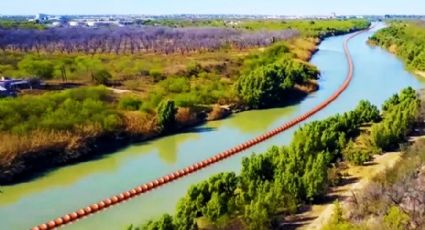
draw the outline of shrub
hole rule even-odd
[[[352,141],[350,141],[342,152],[344,159],[351,163],[355,165],[362,165],[366,162],[372,160],[372,156],[377,153],[379,153],[379,151],[373,146],[362,146]]]
[[[142,105],[142,101],[139,99],[135,97],[129,96],[125,96],[121,98],[120,99],[118,105],[119,108],[124,110],[135,111],[140,109]]]
[[[151,221],[142,227],[142,230],[173,230],[175,229],[175,225],[173,223],[173,217],[167,214],[164,214],[163,216],[156,221]]]
[[[384,224],[388,229],[397,230],[402,230],[407,229],[407,228],[410,218],[407,214],[403,212],[400,208],[396,206],[392,206],[384,217]]]
[[[92,76],[94,82],[98,84],[107,85],[109,81],[112,77],[112,75],[106,70],[99,70],[95,72],[94,72]]]

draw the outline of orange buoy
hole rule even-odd
[[[148,185],[148,189],[151,190],[154,186],[153,182],[149,182]]]
[[[105,207],[109,206],[113,203],[111,199],[109,198],[105,199],[103,202],[105,203]]]
[[[184,170],[185,175],[188,175],[186,174],[190,173],[190,171],[189,167],[186,167]]]
[[[149,186],[146,184],[144,184],[143,187],[144,192],[148,191],[149,190]]]
[[[192,172],[195,170],[195,166],[191,165],[190,167],[189,165],[189,171]]]
[[[78,216],[81,217],[86,215],[85,210],[83,209],[81,209],[77,211]]]
[[[68,215],[71,217],[71,220],[76,220],[74,219],[78,218],[78,214],[76,212],[72,212],[72,213]]]
[[[49,221],[47,224],[48,228],[54,228],[56,225],[57,224],[53,221]]]
[[[172,173],[175,175],[175,179],[179,178],[180,176],[180,171],[176,171],[178,172]]]
[[[159,181],[158,180],[154,180],[153,183],[154,187],[157,187],[159,185]]]
[[[117,194],[119,195],[117,196],[119,200],[120,203],[122,201],[125,200],[125,197],[124,193],[119,193],[121,194]]]
[[[127,191],[123,193],[124,199],[126,199],[130,198],[131,195],[130,192]]]
[[[90,214],[92,211],[93,210],[89,207],[85,207],[84,210],[86,214]]]
[[[215,163],[221,160],[220,156],[219,155],[215,155],[211,158],[213,159],[213,163]]]
[[[168,175],[164,177],[163,178],[164,183],[166,183],[170,182],[170,177]]]
[[[34,227],[30,230],[40,230],[40,229],[37,225],[36,227]]]
[[[180,176],[178,177],[181,177],[185,175],[186,175],[186,174],[184,170],[180,170]]]
[[[71,218],[69,214],[66,214],[66,215],[62,217],[64,223],[67,223],[71,221]]]
[[[160,179],[159,177],[159,182],[160,184],[164,184],[165,181],[163,177],[161,177]]]
[[[62,218],[59,218],[55,219],[55,222],[56,226],[59,226],[63,224],[64,222]]]
[[[143,192],[143,187],[142,186],[138,186],[136,189],[136,192],[139,194]]]
[[[46,224],[42,224],[38,226],[40,230],[47,230],[48,228],[48,226]]]
[[[175,177],[175,173],[171,173],[170,176],[170,180],[174,180],[176,176]]]
[[[98,204],[93,204],[89,207],[91,208],[93,212],[95,212],[99,210],[99,208]]]
[[[112,203],[111,201],[111,204],[114,204],[118,202],[119,200],[117,196],[113,196],[111,199]]]
[[[106,205],[105,205],[104,201],[102,201],[98,202],[99,211],[100,210],[102,209],[105,208]]]
[[[134,188],[130,190],[130,194],[133,196],[137,194],[136,188],[135,190]]]

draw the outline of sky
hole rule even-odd
[[[0,14],[7,15],[29,15],[38,13],[57,14],[148,14],[152,15],[163,14],[180,14],[184,13],[193,14],[256,14],[279,15],[328,15],[334,12],[338,15],[355,14],[425,14],[425,4],[424,0],[0,0]]]

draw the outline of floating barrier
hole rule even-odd
[[[343,46],[345,55],[348,63],[348,71],[347,76],[343,83],[338,90],[327,99],[309,111],[303,114],[273,130],[247,141],[241,144],[198,163],[192,165],[181,170],[179,170],[161,178],[139,186],[130,190],[111,197],[104,200],[63,216],[31,228],[33,230],[51,230],[62,226],[66,224],[70,224],[76,221],[106,208],[123,202],[139,195],[150,191],[158,187],[165,185],[169,183],[217,162],[225,159],[235,154],[240,153],[249,148],[291,128],[303,121],[309,118],[327,106],[332,102],[346,90],[352,80],[354,69],[352,58],[348,46],[348,42],[353,38],[361,33],[370,30],[368,29],[353,34],[346,39]]]

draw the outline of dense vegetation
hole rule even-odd
[[[343,153],[349,142],[354,141],[362,135],[371,135],[367,132],[361,133],[361,125],[382,120],[372,126],[386,126],[398,133],[404,133],[399,138],[404,138],[418,114],[418,99],[414,90],[407,88],[395,97],[402,98],[396,103],[385,103],[385,111],[380,115],[376,107],[365,101],[361,102],[355,110],[320,121],[315,121],[305,125],[295,132],[293,140],[289,146],[278,147],[274,146],[264,153],[252,155],[243,159],[242,164],[242,169],[239,175],[232,173],[221,173],[191,187],[184,198],[179,201],[174,218],[168,215],[163,216],[159,221],[151,221],[142,229],[196,229],[201,224],[218,227],[223,225],[238,224],[241,228],[254,229],[266,229],[278,227],[284,216],[294,213],[302,203],[311,202],[321,197],[333,182],[329,172],[333,164],[338,158],[345,157]],[[406,115],[399,118],[402,122],[389,125],[386,121],[395,117],[390,111],[397,111]],[[378,149],[382,146],[373,145],[377,140],[373,135],[370,148]],[[392,137],[384,135],[383,139]],[[403,141],[398,139],[394,141]]]
[[[37,23],[35,22],[30,22],[24,19],[6,19],[2,18],[1,20],[0,18],[0,29],[33,29],[40,30],[45,29],[45,26]]]
[[[335,34],[346,32],[356,29],[362,29],[367,27],[369,23],[365,20],[356,19],[342,20],[331,19],[329,20],[235,20],[170,20],[164,19],[162,20],[153,20],[144,22],[145,25],[165,26],[181,28],[182,27],[221,27],[241,29],[252,31],[277,30],[286,30],[295,29],[303,34],[303,35],[316,37],[323,36],[334,33]]]
[[[383,29],[379,31],[373,36],[369,39],[372,43],[377,44],[386,48],[393,52],[403,60],[406,64],[409,69],[414,70],[425,71],[425,26],[423,22],[392,22],[388,27]]]
[[[287,102],[290,95],[291,94],[287,92],[292,90],[296,84],[301,85],[306,84],[310,80],[317,79],[319,72],[315,67],[307,63],[293,59],[290,55],[278,55],[281,54],[289,54],[289,50],[288,47],[282,44],[277,44],[267,50],[260,56],[256,56],[252,57],[247,60],[247,69],[244,74],[242,74],[236,83],[236,90],[238,94],[246,104],[255,108],[268,106],[283,102]]]

